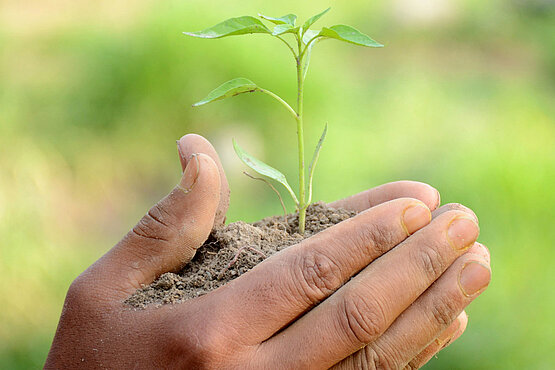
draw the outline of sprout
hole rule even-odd
[[[281,17],[272,17],[259,14],[261,19],[274,24],[272,31],[259,19],[251,16],[244,16],[230,19],[199,32],[185,32],[186,35],[202,38],[215,39],[231,36],[259,33],[267,34],[278,39],[286,45],[295,58],[297,77],[297,100],[296,109],[274,93],[258,86],[253,82],[245,78],[236,78],[225,83],[213,90],[203,99],[192,106],[196,107],[244,93],[260,92],[268,95],[284,106],[296,121],[298,148],[299,176],[299,184],[298,197],[289,184],[284,174],[249,154],[233,139],[233,144],[235,151],[241,160],[249,167],[261,175],[271,178],[284,186],[294,202],[299,213],[299,233],[304,235],[306,210],[312,199],[312,190],[314,170],[318,160],[320,151],[327,132],[327,123],[314,152],[312,160],[308,168],[308,181],[306,181],[303,127],[303,91],[313,46],[319,41],[325,39],[334,39],[357,45],[369,47],[384,47],[382,45],[353,27],[341,24],[323,28],[318,31],[309,28],[331,9],[329,8],[324,11],[310,18],[300,26],[296,25],[297,16],[293,14],[288,14]],[[291,35],[294,39],[292,44],[285,39],[285,35]]]

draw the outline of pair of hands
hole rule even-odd
[[[149,284],[162,273],[179,270],[206,239],[214,224],[224,222],[229,200],[228,184],[217,154],[209,142],[197,135],[186,135],[177,142],[184,172],[181,181],[171,193],[152,208],[119,243],[78,277],[69,288],[56,334],[46,362],[46,368],[102,367],[113,368],[326,368],[412,369],[421,367],[434,355],[462,334],[468,324],[464,308],[488,286],[491,277],[489,251],[476,241],[479,231],[476,215],[462,205],[450,204],[439,207],[439,193],[429,185],[406,181],[387,184],[330,204],[358,211],[358,215],[326,230],[269,258],[247,273],[207,295],[178,304],[136,311],[125,307],[122,302],[143,284]]]

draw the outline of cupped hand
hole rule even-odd
[[[477,219],[470,209],[452,204],[439,207],[439,192],[426,184],[404,181],[384,185],[330,204],[358,211],[358,215],[280,252],[261,263],[252,270],[209,294],[178,304],[133,311],[122,302],[136,290],[165,272],[178,270],[193,257],[215,224],[224,222],[228,204],[229,188],[217,154],[208,141],[197,135],[186,135],[177,143],[184,172],[179,183],[170,194],[153,207],[119,243],[78,277],[70,286],[45,368],[103,367],[110,368],[278,368],[419,368],[441,349],[460,336],[466,327],[467,319],[463,309],[487,287],[491,276],[488,250],[476,241],[479,233]]]

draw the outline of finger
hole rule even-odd
[[[376,206],[276,254],[245,274],[206,296],[204,303],[208,300],[214,309],[207,313],[206,321],[218,320],[237,323],[237,334],[252,341],[251,345],[265,340],[303,313],[327,297],[360,270],[405,239],[412,233],[429,223],[431,216],[429,209],[419,200],[402,198]]]
[[[334,294],[291,325],[279,335],[264,343],[264,349],[275,356],[273,361],[285,361],[286,367],[297,362],[304,365],[307,358],[322,367],[330,366],[342,360],[354,352],[377,339],[394,321],[409,306],[461,255],[473,244],[479,233],[478,226],[466,213],[459,211],[450,211],[441,215],[409,238],[364,269]]]
[[[445,348],[452,344],[453,343],[464,334],[468,324],[468,317],[465,311],[464,311],[459,315],[458,320],[462,321],[461,322],[461,323],[458,330],[455,334],[451,339],[451,340],[444,344],[442,348],[440,350]]]
[[[489,284],[491,273],[490,269],[485,259],[478,255],[467,253],[457,259],[441,277],[405,311],[397,319],[381,337],[341,362],[350,363],[372,359],[372,364],[380,368],[398,368],[417,369],[423,365],[457,335],[461,335],[466,326],[464,308],[474,300]]]
[[[173,189],[171,193],[151,208],[139,222],[117,245],[86,271],[83,276],[94,276],[94,284],[100,284],[125,296],[142,285],[152,282],[156,277],[165,272],[177,270],[193,257],[198,247],[206,240],[213,226],[215,213],[219,202],[220,180],[217,166],[208,155],[198,154],[191,158],[178,185]]]
[[[180,139],[177,143],[182,169],[184,171],[187,165],[187,160],[193,153],[202,153],[210,156],[217,165],[220,177],[220,200],[216,214],[214,223],[216,225],[225,223],[226,215],[229,205],[229,201],[230,191],[226,175],[218,155],[211,143],[202,136],[194,134],[187,134]]]
[[[443,332],[408,364],[403,368],[406,370],[418,369],[424,365],[441,350],[458,338],[464,331],[466,327],[467,319],[466,313],[463,311],[447,329]],[[370,351],[365,347],[332,367],[333,370],[348,369],[360,369],[364,368],[369,369],[378,368],[377,360],[374,353]]]
[[[405,366],[405,370],[417,369],[421,368],[443,349],[447,347],[462,335],[466,328],[468,320],[468,318],[464,310],[447,329]]]
[[[449,203],[440,207],[432,212],[433,219],[434,218],[435,218],[442,214],[447,212],[450,211],[461,211],[466,213],[477,223],[479,223],[478,217],[476,215],[471,209],[461,204],[455,203]]]
[[[334,208],[343,208],[359,212],[364,210],[389,201],[400,198],[413,198],[421,201],[428,206],[429,210],[434,210],[440,205],[440,194],[436,189],[429,185],[424,183],[412,181],[397,181],[379,186],[331,203],[328,205]]]
[[[476,255],[465,254],[458,259],[424,294],[399,317],[383,335],[364,349],[365,355],[377,359],[377,363],[386,368],[402,368],[408,365],[416,369],[425,363],[409,362],[414,358],[427,346],[432,343],[432,355],[438,351],[459,332],[460,326],[451,327],[453,322],[470,303],[485,290],[491,279],[491,271],[485,260]],[[451,329],[446,332],[441,335],[446,329]],[[407,336],[407,332],[413,335]]]

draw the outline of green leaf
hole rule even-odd
[[[331,9],[331,7],[312,17],[305,22],[302,27],[302,32],[303,34],[318,20],[324,15]]]
[[[199,106],[230,97],[232,97],[244,93],[252,92],[261,90],[258,86],[251,81],[245,78],[237,78],[226,82],[215,89],[208,94],[205,98],[198,102],[194,104],[193,103],[193,107]]]
[[[250,16],[242,16],[244,17],[231,18],[214,26],[198,32],[184,32],[184,34],[195,37],[211,39],[215,39],[230,36],[247,34],[258,33],[271,33],[269,29],[257,18]]]
[[[306,79],[311,58],[312,49],[318,40],[315,40],[307,46],[306,54],[304,58],[303,73],[303,79]],[[303,42],[306,46],[307,45],[313,37],[318,36],[319,32],[311,30],[308,30],[303,37]]]
[[[236,153],[241,160],[249,167],[261,175],[266,176],[275,180],[282,184],[286,188],[297,206],[299,203],[295,194],[288,183],[284,174],[272,167],[259,160],[245,152],[237,143],[233,138],[233,146]]]
[[[307,29],[303,36],[302,40],[305,45],[316,36],[317,36],[321,33],[319,31],[311,30],[309,29],[308,31]]]
[[[305,45],[308,45],[304,59],[303,72],[303,79],[306,79],[306,77],[310,63],[312,49],[318,40],[311,42],[309,46],[308,44],[314,37],[319,36],[320,32],[318,31],[310,30],[309,28],[303,36],[302,40]]]
[[[311,163],[309,166],[309,173],[311,174],[313,171],[316,164],[318,160],[320,151],[324,140],[327,133],[327,128],[328,126],[326,122],[324,129],[324,130],[319,140],[315,149]]]
[[[362,33],[356,29],[350,26],[344,25],[335,25],[329,28],[325,27],[320,31],[320,36],[336,39],[358,45],[370,47],[383,47],[383,45],[377,42],[368,36]]]
[[[289,24],[282,24],[274,27],[272,34],[272,35],[276,36],[287,33],[296,33],[298,29],[298,27],[294,27]]]
[[[318,142],[310,165],[308,170],[309,174],[309,185],[308,183],[309,191],[307,204],[311,202],[312,194],[312,184],[315,166],[316,166],[319,156],[321,148],[327,132],[327,127],[328,127],[327,123],[325,124],[324,130]]]
[[[278,18],[266,16],[259,13],[258,16],[277,25],[284,24],[289,24],[294,28],[297,17],[295,14],[288,14]]]
[[[303,67],[303,80],[306,79],[310,63],[312,49],[315,44],[315,41],[308,46],[308,49],[305,56],[305,59]]]

